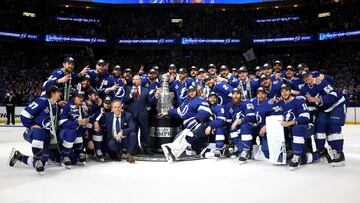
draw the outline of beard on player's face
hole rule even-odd
[[[66,63],[63,63],[64,68],[67,73],[72,73],[74,68],[74,63],[64,62]]]
[[[289,70],[287,70],[286,73],[286,77],[288,78],[292,78],[293,77],[295,73],[293,71]]]
[[[217,97],[215,96],[210,96],[209,99],[209,103],[212,105],[217,104]]]
[[[257,97],[260,103],[264,101],[266,99],[267,95],[265,92],[260,91],[257,93]]]
[[[236,92],[235,91],[232,95],[232,99],[233,103],[239,103],[241,100],[241,94]]]
[[[287,101],[291,98],[291,91],[287,89],[283,89],[282,91],[281,89],[281,95],[284,100]]]

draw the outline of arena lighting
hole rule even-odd
[[[289,17],[273,18],[257,19],[256,20],[257,23],[261,23],[274,22],[285,22],[298,20],[301,18],[298,16],[291,16]]]
[[[67,8],[71,7],[69,5],[65,5],[66,9]]]
[[[189,45],[206,44],[240,44],[240,39],[232,38],[181,38],[181,44],[184,45]]]
[[[284,1],[282,0],[265,0],[267,1],[261,0],[170,0],[121,0],[76,0],[78,1],[91,2],[96,3],[117,4],[239,4],[260,3],[265,2]]]
[[[290,42],[302,42],[311,41],[313,40],[313,36],[311,35],[299,35],[297,36],[289,36],[285,37],[269,38],[256,38],[252,40],[252,43],[257,44],[275,43]]]
[[[0,29],[0,37],[4,37],[20,39],[38,40],[39,40],[39,35],[35,34],[25,33],[12,32],[6,31],[1,31]]]
[[[119,39],[117,40],[118,44],[125,44],[129,45],[136,44],[146,44],[159,45],[172,44],[176,44],[177,42],[178,41],[174,38],[159,38],[155,39]]]
[[[333,32],[319,33],[318,41],[319,40],[321,41],[326,40],[340,39],[342,38],[359,37],[360,35],[360,30],[353,30],[351,31],[341,31]]]
[[[23,12],[23,16],[28,17],[30,17],[35,18],[36,16],[36,14],[35,13],[27,12]]]
[[[180,19],[173,18],[172,20],[171,18],[171,23],[182,23],[183,21],[184,20]]]
[[[107,40],[103,38],[91,37],[70,36],[62,35],[55,35],[47,34],[49,35],[45,35],[45,42],[54,42],[75,43],[79,43],[98,44],[104,44],[108,41]]]
[[[97,23],[101,21],[98,19],[88,18],[72,17],[65,17],[57,16],[56,19],[58,21],[69,21],[81,23]]]
[[[319,13],[318,16],[318,18],[327,17],[331,16],[331,13],[329,12],[322,12],[324,13]]]

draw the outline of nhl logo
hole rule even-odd
[[[44,112],[47,114],[49,113],[49,109],[47,108],[43,110],[45,111]]]

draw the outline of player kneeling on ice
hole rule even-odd
[[[298,168],[299,164],[305,164],[313,162],[319,159],[319,152],[312,153],[312,149],[306,149],[306,139],[311,148],[311,136],[315,133],[314,125],[310,121],[310,115],[307,107],[306,102],[304,97],[293,97],[291,94],[291,88],[284,84],[281,88],[281,92],[282,100],[277,103],[277,106],[282,110],[283,116],[283,121],[281,121],[281,125],[285,128],[285,137],[290,138],[289,141],[291,144],[290,148],[291,148],[293,156],[289,163],[290,169],[293,170]],[[289,137],[290,133],[292,138]]]
[[[110,157],[118,161],[121,161],[123,148],[126,148],[128,154],[127,158],[127,162],[131,163],[135,163],[135,160],[133,156],[137,145],[137,137],[135,131],[135,125],[131,114],[122,110],[122,104],[120,100],[113,100],[111,106],[112,112],[105,112],[99,121],[96,121],[94,125],[97,136],[106,134],[105,144],[107,143],[108,150]]]
[[[13,149],[10,156],[9,164],[12,168],[17,161],[33,166],[38,173],[43,173],[45,165],[49,157],[50,152],[49,147],[50,143],[57,143],[56,132],[56,115],[58,107],[57,103],[60,99],[62,90],[55,86],[49,86],[46,90],[46,96],[42,96],[36,99],[21,112],[21,117],[20,117],[22,124],[27,128],[23,135],[25,140],[32,144],[32,148],[33,156],[28,156],[21,154],[18,150]]]
[[[230,134],[231,137],[238,148],[238,152],[240,153],[239,160],[240,164],[246,163],[248,158],[250,157],[250,150],[253,144],[252,129],[252,123],[255,123],[256,119],[255,118],[255,113],[253,104],[249,100],[245,99],[246,100],[241,101],[241,92],[239,88],[234,88],[232,92],[232,101],[226,107],[226,112],[228,113],[227,118],[231,121]],[[241,142],[239,138],[239,137],[241,137]]]
[[[62,164],[65,168],[70,169],[73,164],[79,163],[85,165],[86,163],[86,158],[83,147],[83,136],[86,130],[86,126],[89,122],[89,118],[84,118],[85,113],[82,106],[85,92],[81,91],[74,92],[72,100],[67,103],[61,111],[60,116],[59,124],[61,129],[60,131],[61,149],[61,154]]]
[[[224,154],[224,144],[226,128],[226,122],[225,111],[222,105],[218,104],[218,96],[215,92],[211,92],[208,97],[208,103],[210,104],[210,108],[212,112],[213,116],[213,120],[209,121],[209,126],[205,129],[205,133],[206,135],[215,134],[216,150],[215,148],[214,155],[217,159],[218,158],[223,154]]]
[[[176,161],[186,149],[187,147],[191,147],[196,153],[196,154],[200,154],[202,150],[208,146],[208,136],[205,135],[205,130],[208,126],[208,121],[212,113],[207,102],[201,97],[197,96],[197,92],[196,87],[190,86],[188,89],[188,96],[182,104],[177,108],[168,110],[168,113],[158,115],[161,116],[169,115],[183,120],[183,124],[185,129],[181,132],[178,135],[172,143],[164,144],[161,146],[166,158],[169,162]]]

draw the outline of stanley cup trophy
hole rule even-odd
[[[173,97],[169,90],[169,81],[170,77],[167,73],[160,76],[161,80],[161,92],[158,98],[156,109],[156,115],[152,115],[150,126],[150,143],[154,150],[154,152],[162,153],[161,146],[162,144],[172,142],[175,136],[180,130],[179,124],[177,120],[173,119],[168,116],[161,117],[157,116],[161,113],[167,113],[169,109],[173,108]]]

